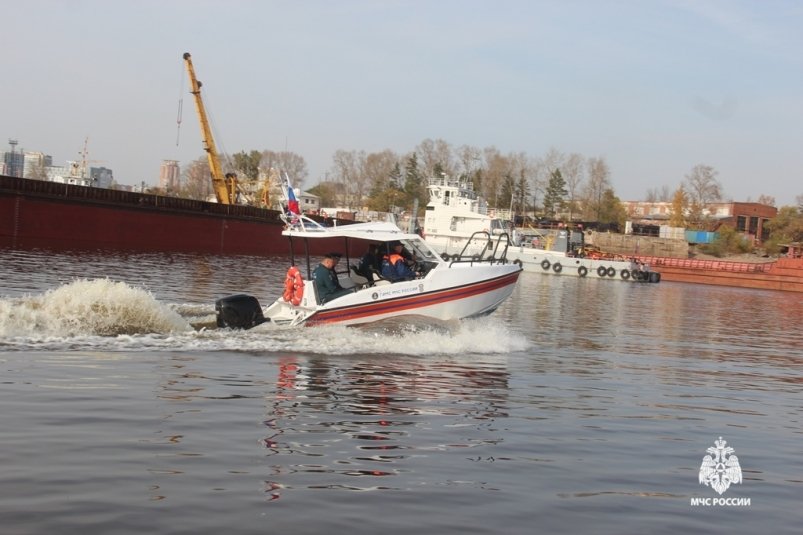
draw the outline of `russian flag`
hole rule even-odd
[[[295,196],[292,186],[288,185],[288,207],[289,211],[295,214],[300,214],[299,203]]]

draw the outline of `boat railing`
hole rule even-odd
[[[666,257],[638,256],[637,259],[653,268],[668,267],[719,271],[741,273],[748,273],[765,272],[769,271],[776,262],[742,262],[678,258]]]
[[[489,231],[477,231],[472,234],[465,244],[459,255],[455,255],[451,260],[451,264],[463,262],[477,263],[478,262],[485,262],[502,264],[507,263],[506,255],[511,242],[508,234],[503,232],[496,236],[495,242]],[[474,252],[479,244],[481,247],[481,253]],[[487,250],[491,253],[486,255]]]

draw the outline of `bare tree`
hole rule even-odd
[[[457,157],[460,166],[457,170],[461,172],[465,177],[470,177],[483,167],[482,152],[478,147],[463,145],[456,150]]]
[[[44,159],[45,158],[41,157],[36,159],[30,167],[27,173],[26,178],[37,180],[47,180],[47,175],[45,163]]]
[[[211,174],[207,157],[203,156],[190,163],[184,170],[184,185],[182,189],[181,196],[187,198],[198,200],[207,200],[213,197]]]
[[[767,195],[762,194],[758,198],[757,203],[769,206],[776,206],[776,201],[774,197]]]
[[[605,192],[611,188],[609,167],[603,157],[593,158],[588,158],[588,181],[583,191],[584,205],[584,218],[589,219],[599,220],[603,207]]]
[[[286,172],[290,178],[294,187],[301,187],[308,175],[307,165],[305,159],[301,156],[295,153],[288,151],[277,152],[266,150],[261,152],[261,159],[259,165],[262,172],[269,176],[272,176],[271,170],[275,170],[278,172]]]
[[[484,149],[484,155],[486,164],[485,175],[485,180],[482,193],[489,202],[495,208],[499,208],[499,198],[506,176],[510,176],[510,163],[508,158],[503,155],[494,147],[488,147]]]
[[[647,193],[646,191],[645,201],[650,203],[659,202],[671,202],[673,198],[673,194],[668,185],[664,185],[659,188],[648,188]]]
[[[415,151],[419,157],[420,170],[423,176],[427,179],[434,175],[436,166],[439,166],[446,174],[450,175],[454,173],[457,167],[454,164],[451,146],[445,141],[441,139],[434,140],[426,139],[415,148]]]
[[[367,154],[364,160],[362,172],[366,176],[371,187],[378,183],[387,184],[396,166],[402,163],[400,157],[393,151],[387,149],[381,152]]]
[[[566,183],[567,197],[567,201],[569,213],[569,221],[573,221],[573,215],[577,210],[577,203],[581,185],[584,179],[585,165],[585,160],[580,154],[572,153],[565,160],[562,167],[562,175]]]
[[[531,202],[536,212],[538,210],[539,202],[539,193],[542,200],[548,183],[549,175],[546,165],[542,159],[537,157],[529,159],[530,179],[530,186]]]
[[[545,167],[547,175],[551,175],[554,170],[562,168],[567,157],[560,151],[553,147],[549,149],[542,159]]]
[[[689,215],[688,219],[691,224],[700,225],[705,221],[704,212],[705,207],[710,203],[721,199],[722,195],[722,188],[716,177],[718,173],[713,167],[702,164],[697,164],[685,178],[685,190],[688,196],[689,202]]]
[[[340,200],[344,206],[349,206],[354,198],[354,192],[358,189],[358,184],[361,182],[360,171],[361,166],[360,161],[362,157],[357,151],[351,151],[339,150],[334,153],[333,159],[332,178],[339,185],[339,189],[343,192]]]

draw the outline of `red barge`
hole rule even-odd
[[[663,281],[670,281],[728,286],[733,287],[799,292],[803,292],[803,258],[781,258],[775,261],[758,263],[670,258],[664,257],[639,257],[640,261],[647,263],[651,268],[660,273]]]
[[[202,253],[228,255],[286,255],[290,253],[288,241],[280,235],[285,225],[279,211],[239,205],[213,203],[195,200],[42,181],[0,175],[0,248],[66,250],[112,250],[125,251]],[[324,254],[332,244],[322,243],[310,254]],[[294,244],[295,254],[303,254],[303,243]],[[361,255],[362,251],[349,251]]]

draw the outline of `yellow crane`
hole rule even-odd
[[[235,204],[237,189],[237,179],[235,173],[228,173],[224,175],[217,151],[201,96],[202,83],[197,80],[192,62],[190,53],[184,53],[183,57],[190,80],[191,86],[191,93],[194,97],[197,112],[201,127],[203,146],[207,154],[213,186],[218,202],[222,204]]]

